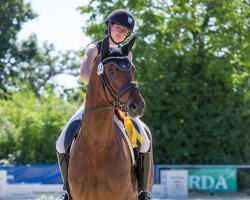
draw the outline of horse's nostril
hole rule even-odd
[[[130,116],[133,117],[142,116],[143,114],[144,107],[145,105],[142,101],[134,100],[132,102],[131,100],[129,104],[128,105],[128,111]]]
[[[132,103],[130,106],[130,108],[132,111],[136,110],[137,106],[136,103]]]

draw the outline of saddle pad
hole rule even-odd
[[[130,151],[132,163],[133,167],[135,164],[135,157],[133,149],[130,141],[127,134],[126,133],[124,126],[122,122],[122,120],[121,122],[115,114],[114,116],[114,120],[115,122],[118,126],[123,134],[124,137],[128,145]]]

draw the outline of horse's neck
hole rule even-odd
[[[83,137],[84,143],[89,143],[87,142],[94,143],[92,142],[97,143],[102,146],[105,145],[109,144],[114,138],[114,111],[112,110],[99,110],[97,111],[85,112],[83,118]],[[85,110],[99,108],[110,106],[109,102],[105,101],[102,100],[98,95],[97,90],[91,90],[95,88],[87,88],[91,91],[87,91]]]
[[[82,131],[83,135],[83,142],[88,146],[92,148],[92,147],[97,146],[100,148],[104,148],[111,143],[111,142],[114,138],[114,114],[112,110],[104,110],[102,111],[92,112],[88,112],[84,113],[83,120]]]

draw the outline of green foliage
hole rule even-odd
[[[0,7],[0,81],[0,95],[14,91],[24,82],[28,82],[36,96],[39,96],[41,91],[43,91],[48,83],[52,86],[57,87],[53,81],[54,77],[59,74],[70,74],[75,76],[79,76],[79,71],[78,71],[80,60],[80,55],[76,52],[73,51],[57,52],[52,44],[45,43],[42,47],[38,47],[36,35],[32,35],[24,41],[17,41],[17,35],[24,23],[32,19],[36,16],[30,8],[30,4],[26,3],[22,0],[2,0]]]
[[[100,34],[104,29],[104,20],[112,10],[119,8],[129,9],[134,15],[137,21],[136,26],[137,39],[133,57],[137,69],[136,76],[147,103],[144,119],[151,129],[154,139],[154,147],[155,159],[156,163],[180,164],[250,164],[249,152],[250,140],[249,86],[250,54],[249,38],[250,28],[250,5],[248,1],[240,0],[206,1],[208,0],[190,1],[175,0],[171,1],[124,1],[118,0],[112,3],[108,1],[96,1],[92,0],[89,5],[81,8],[82,13],[90,15],[89,22],[85,25],[86,33],[95,40],[101,38]]]
[[[32,19],[36,16],[35,15],[31,9],[29,4],[23,2],[23,0],[1,0],[0,9],[0,40],[0,58],[4,58],[6,54],[7,53],[11,53],[11,48],[9,47],[14,47],[16,39],[17,33],[21,30],[23,23],[27,22],[28,20]]]
[[[155,161],[159,163],[178,164],[250,164],[250,99],[249,86],[250,48],[249,44],[250,20],[249,16],[250,10],[249,1],[241,0],[223,0],[218,2],[213,0],[185,1],[178,0],[166,1],[124,0],[109,1],[92,0],[89,5],[79,8],[82,14],[88,14],[89,19],[83,28],[86,34],[94,40],[103,39],[105,26],[104,20],[110,12],[117,8],[125,8],[131,11],[137,20],[136,27],[137,41],[133,51],[136,68],[136,78],[147,103],[145,115],[143,119],[151,128],[154,138]],[[53,45],[45,44],[41,49],[37,45],[36,36],[32,36],[25,41],[17,42],[16,35],[21,29],[23,23],[35,17],[29,5],[20,0],[4,0],[0,6],[0,93],[5,94],[0,99],[0,136],[0,144],[3,149],[0,153],[0,159],[7,159],[11,163],[45,163],[54,162],[54,143],[63,126],[69,117],[76,109],[75,107],[52,94],[46,85],[51,82],[53,77],[61,73],[78,74],[75,69],[79,67],[79,55],[73,52],[56,53]],[[80,98],[74,92],[65,90],[64,93],[73,99]],[[25,82],[29,83],[31,88],[24,90],[26,84],[19,86]]]
[[[44,90],[46,90],[46,85],[50,84],[51,87],[56,88],[57,84],[53,80],[57,75],[66,74],[80,77],[79,76],[79,70],[80,56],[77,52],[73,51],[57,52],[52,44],[44,43],[43,47],[38,47],[38,44],[36,35],[31,35],[28,39],[20,43],[16,43],[16,48],[13,57],[6,63],[2,63],[4,66],[4,72],[2,76],[2,83],[4,83],[0,85],[0,95],[2,90],[6,93],[10,93],[20,87],[23,82],[28,82],[36,96],[40,96],[40,93]]]
[[[23,23],[27,22],[28,20],[32,19],[36,16],[32,11],[29,4],[23,2],[23,0],[1,0],[0,9],[0,72],[1,76],[0,77],[0,92],[6,92],[6,84],[13,73],[12,67],[16,65],[12,65],[15,61],[14,57],[16,56],[16,43],[17,33],[21,30]]]
[[[60,133],[62,128],[66,123],[72,114],[77,110],[77,106],[75,102],[85,96],[85,86],[83,91],[78,88],[74,89],[64,88],[56,83],[56,75],[67,74],[79,77],[79,72],[80,54],[74,51],[57,52],[52,44],[45,43],[39,48],[36,35],[32,35],[24,41],[17,41],[17,35],[24,23],[36,17],[31,8],[29,3],[26,3],[22,0],[2,0],[0,6],[0,148],[1,146],[0,158],[1,162],[12,164],[43,163],[55,163],[55,142]],[[55,91],[57,95],[53,94]]]
[[[55,143],[60,133],[68,120],[77,109],[78,105],[66,102],[51,92],[43,94],[40,98],[37,98],[31,89],[27,89],[12,93],[10,98],[6,100],[0,100],[0,143],[1,149],[0,156],[0,160],[5,163],[12,164],[18,164],[51,163],[56,163],[55,148]]]

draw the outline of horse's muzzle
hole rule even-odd
[[[138,89],[136,93],[135,91],[134,93],[129,99],[127,103],[127,108],[128,112],[131,117],[139,117],[143,115],[144,107],[145,109],[145,102],[142,97],[138,91]]]

